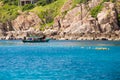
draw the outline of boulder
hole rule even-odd
[[[42,23],[41,19],[34,13],[30,12],[29,13],[25,13],[20,15],[14,20],[12,21],[12,25],[15,31],[22,31],[30,29],[29,28],[37,26],[41,24]]]
[[[61,22],[61,26],[65,28],[70,27],[71,24],[75,22],[77,22],[84,18],[87,14],[88,13],[86,9],[84,4],[80,5],[79,5],[71,10],[67,12],[67,13],[64,18]],[[82,12],[81,13],[81,11],[82,11]]]
[[[0,23],[0,38],[4,37],[5,36],[5,32],[3,31],[5,31],[2,23]]]
[[[92,0],[90,1],[89,1],[88,5],[91,9],[92,8],[98,5],[101,1],[102,0]]]
[[[100,27],[102,31],[103,32],[107,32],[108,33],[113,31],[118,30],[120,29],[118,25],[117,17],[117,13],[115,9],[115,4],[110,2],[106,2],[105,1],[103,10],[99,13],[98,13],[97,17],[99,25],[100,23]]]
[[[46,29],[43,33],[47,35],[48,35],[52,36],[57,35],[58,31],[59,30],[56,30]]]

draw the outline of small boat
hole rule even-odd
[[[27,39],[23,39],[22,42],[26,43],[27,42],[31,43],[40,42],[47,42],[51,39],[47,38],[43,39],[44,38],[33,37],[35,38],[31,37]]]

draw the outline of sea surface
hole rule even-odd
[[[120,80],[120,41],[58,41],[52,40],[48,42],[40,43],[23,43],[22,41],[12,40],[14,41],[9,41],[1,40],[0,43],[0,80]]]

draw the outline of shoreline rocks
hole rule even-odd
[[[57,35],[48,35],[46,36],[52,39],[59,40],[106,40],[119,41],[120,39],[120,33],[119,35],[120,31],[119,29],[118,31],[116,31],[108,33],[95,33],[97,32],[89,33],[81,33],[75,34],[67,33],[63,33],[61,34],[57,33]],[[59,35],[58,36],[58,34],[59,34]]]
[[[60,35],[59,36],[57,31],[53,32],[55,31],[53,30],[52,29],[51,34],[45,34],[45,32],[40,32],[42,31],[38,32],[32,32],[28,31],[18,32],[20,31],[16,32],[15,31],[7,32],[6,31],[6,36],[2,36],[1,35],[0,40],[21,40],[25,37],[33,36],[37,36],[42,37],[40,36],[47,35],[45,36],[54,40],[109,40],[116,41],[120,41],[120,30],[118,31],[113,32],[109,33],[85,33],[71,34],[64,33]]]

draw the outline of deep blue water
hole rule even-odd
[[[51,41],[47,43],[23,43],[20,41],[0,41],[0,80],[120,80],[120,41]]]

